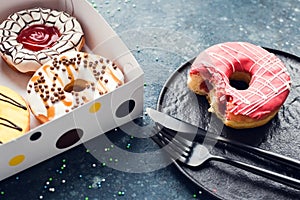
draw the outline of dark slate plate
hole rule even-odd
[[[234,139],[274,152],[291,157],[295,159],[300,159],[300,77],[300,58],[285,52],[266,48],[266,49],[275,54],[284,62],[287,67],[292,79],[292,86],[290,94],[278,113],[269,123],[261,127],[251,129],[237,130],[222,126],[219,132],[220,127],[212,130],[217,134],[222,133],[226,137]],[[220,199],[285,199],[299,199],[300,195],[300,191],[238,169],[232,167],[226,164],[212,161],[196,169],[190,168],[178,162],[175,163],[179,170],[201,188],[209,192]],[[166,82],[161,92],[158,102],[158,110],[185,121],[203,128],[208,128],[209,124],[220,124],[216,118],[207,111],[209,106],[207,100],[202,96],[196,95],[189,90],[186,85],[188,71],[193,60],[191,60],[178,68]],[[210,151],[217,155],[222,155],[279,172],[282,172],[299,179],[300,175],[300,171],[291,168],[287,168],[250,154],[240,152],[233,149],[225,149],[215,147]]]

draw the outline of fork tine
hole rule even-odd
[[[170,143],[174,142],[175,143],[177,148],[181,150],[183,152],[190,152],[191,149],[189,149],[193,146],[193,142],[187,140],[175,134],[168,134],[162,131],[164,130],[162,128],[160,131],[159,127],[155,127],[154,130],[158,134],[159,134],[162,139],[167,140],[165,139],[169,140],[166,142]],[[188,156],[187,154],[186,156]]]
[[[192,147],[194,143],[191,141],[186,139],[182,136],[181,135],[180,133],[175,134],[171,134],[167,131],[164,129],[163,128],[160,132],[166,137],[171,138],[179,143],[179,144],[189,147],[189,150],[191,146]]]
[[[172,146],[171,142],[167,140],[164,136],[160,135],[162,134],[158,132],[155,132],[156,134],[152,136],[152,137],[157,144],[162,148],[166,148],[166,150],[172,150],[171,153],[174,153],[174,156],[172,156],[177,158],[177,157],[181,156],[181,154],[182,152],[176,148],[174,149],[170,146]]]
[[[196,137],[198,136],[197,135],[196,133],[192,134],[193,133],[189,134],[188,134],[184,132],[179,132],[172,129],[167,128],[158,123],[157,122],[155,128],[160,131],[173,137],[176,137],[174,136],[179,135],[186,140],[193,141],[195,139],[200,139]]]
[[[189,154],[178,148],[178,146],[174,144],[160,133],[156,133],[158,134],[152,136],[151,138],[162,148],[175,160],[177,160],[177,159],[182,162],[185,163],[187,160],[185,156],[186,156]]]
[[[165,135],[168,135],[174,138],[174,137],[179,139],[180,141],[181,142],[187,145],[188,146],[192,146],[193,144],[194,139],[197,139],[197,135],[182,133],[184,132],[178,132],[171,129],[169,129],[165,127],[164,127],[157,123],[156,125],[156,129],[157,129]],[[179,136],[181,137],[178,137]]]
[[[165,144],[161,141],[159,137],[155,136],[153,136],[152,139],[161,147],[162,147],[165,152],[168,153],[169,157],[170,155],[172,160],[177,160],[177,159],[181,162],[185,163],[186,161],[187,160],[183,157],[177,152],[173,150],[170,146]]]
[[[188,147],[189,149],[189,151],[192,146],[193,146],[193,142],[190,140],[185,138],[183,133],[179,132],[176,132],[172,130],[164,128],[165,127],[160,127],[158,124],[155,129],[158,131],[156,132],[160,132],[166,137],[170,140],[176,140],[179,144],[180,146],[184,146],[183,145]]]
[[[167,138],[169,137],[165,135],[160,132],[159,131],[158,136],[167,143],[167,145],[168,145],[173,149],[179,153],[183,156],[185,157],[189,156],[190,149],[189,146],[185,146],[172,138]]]

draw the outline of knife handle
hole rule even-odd
[[[300,170],[300,161],[277,153],[265,150],[239,142],[232,140],[226,138],[221,136],[215,136],[211,134],[208,136],[209,135],[205,135],[209,137],[209,139],[213,139],[219,142],[233,146],[243,150],[247,152],[254,153],[252,154],[258,155],[274,162],[282,164],[287,165],[290,167],[296,168],[296,169]]]

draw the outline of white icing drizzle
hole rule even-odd
[[[207,53],[214,59],[218,61],[219,66],[214,68],[218,71],[225,77],[226,82],[225,90],[226,95],[234,97],[230,105],[234,105],[227,111],[236,115],[240,114],[253,117],[254,118],[259,118],[260,116],[271,112],[273,110],[259,110],[267,104],[275,102],[273,100],[290,89],[291,81],[285,65],[275,55],[264,50],[257,46],[242,42],[232,44],[233,43],[224,43],[216,46],[221,50],[216,51],[208,49]],[[237,90],[229,85],[228,77],[224,75],[226,70],[231,70],[232,72],[239,71],[249,72],[252,76],[249,84],[249,88],[245,90]],[[244,66],[236,55],[239,55],[251,61],[253,65],[249,66]],[[212,74],[211,66],[205,66],[208,71]],[[283,103],[286,97],[280,97],[279,101]],[[280,105],[274,105],[274,109],[278,109]],[[233,63],[234,59],[240,66]],[[226,52],[226,55],[218,52],[222,52]],[[221,81],[215,80],[217,84]]]
[[[228,59],[224,56],[214,53],[209,53],[210,56],[218,60],[224,64],[224,66],[230,70],[236,71],[235,70],[235,69],[234,65],[231,60]],[[230,66],[226,64],[226,62],[230,63]],[[231,69],[230,67],[231,65]]]
[[[7,58],[7,62],[21,72],[25,73],[34,71],[52,58],[52,57],[71,50],[80,50],[81,47],[84,41],[84,35],[81,27],[78,21],[67,13],[50,9],[38,8],[32,8],[34,9],[22,10],[11,15],[5,20],[4,20],[0,26],[0,50],[3,56]],[[38,51],[32,51],[24,48],[22,44],[17,42],[17,37],[21,30],[32,25],[36,25],[41,24],[49,26],[53,26],[57,27],[61,34],[61,36],[55,44],[51,48]]]

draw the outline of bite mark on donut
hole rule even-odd
[[[209,82],[210,81],[203,81],[200,85],[200,90],[202,90],[206,92],[204,93],[209,93],[210,89],[211,91],[213,87]]]

